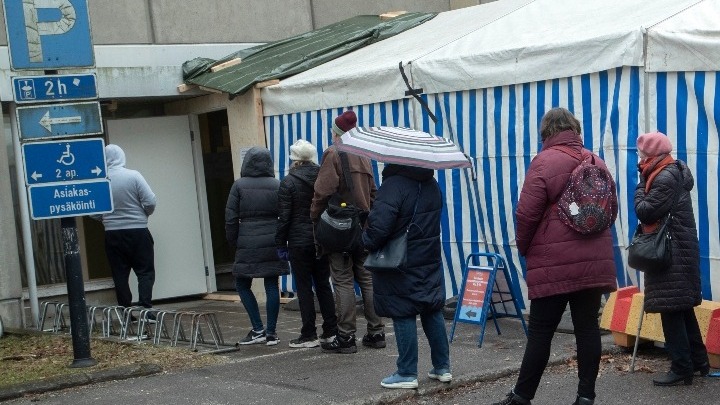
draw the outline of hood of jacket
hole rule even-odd
[[[545,140],[542,145],[542,150],[545,150],[553,146],[560,145],[564,145],[577,148],[582,148],[583,144],[581,136],[573,131],[568,130],[559,133]]]
[[[394,175],[398,175],[409,178],[413,180],[424,182],[434,177],[434,170],[425,168],[395,164],[387,164],[382,172],[382,176],[383,180]]]
[[[320,167],[319,165],[313,163],[309,164],[302,165],[292,168],[289,174],[302,182],[306,184],[311,188],[313,188],[316,178],[317,178]]]
[[[274,177],[274,168],[270,152],[267,148],[261,147],[252,147],[247,151],[242,163],[241,172],[241,177]]]
[[[105,155],[107,167],[108,170],[113,169],[111,168],[125,167],[126,163],[126,159],[124,151],[117,145],[113,144],[108,144],[105,148]]]

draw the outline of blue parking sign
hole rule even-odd
[[[87,0],[64,0],[44,1],[4,0],[5,17],[11,66],[12,70],[35,69],[49,69],[83,67],[94,67],[94,55],[91,34]]]
[[[48,76],[20,76],[12,78],[14,101],[19,104],[51,102],[57,101],[89,100],[98,98],[96,80],[96,75],[92,73],[90,74],[54,75]]]
[[[106,179],[89,181],[64,183],[55,183],[39,185],[33,185],[28,188],[31,215],[32,219],[44,219],[79,216],[113,212],[113,203],[110,182]]]

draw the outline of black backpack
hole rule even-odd
[[[322,247],[324,252],[329,253],[339,253],[352,252],[360,243],[362,231],[362,219],[361,221],[362,210],[358,209],[352,202],[344,201],[340,195],[336,193],[329,199],[327,208],[320,216],[315,228],[315,238],[317,243]],[[353,184],[347,159],[347,155],[343,152],[339,152],[346,184],[351,196],[353,195]]]

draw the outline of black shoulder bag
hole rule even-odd
[[[684,178],[680,164],[676,161],[680,174],[680,182],[677,188],[671,208],[667,216],[661,225],[655,232],[647,233],[643,233],[642,228],[642,224],[638,224],[633,237],[628,248],[628,265],[632,268],[650,274],[658,274],[667,270],[672,263],[672,253],[671,244],[672,236],[669,228],[673,218],[673,212],[679,199]]]
[[[354,188],[348,161],[346,153],[339,151],[346,187],[353,201],[347,202],[343,200],[337,192],[329,199],[327,208],[320,216],[315,229],[315,238],[317,243],[322,247],[324,252],[331,253],[345,253],[353,251],[358,245],[362,232],[362,226],[360,218],[361,210],[356,207],[354,203]]]
[[[413,225],[421,190],[421,183],[418,181],[418,192],[411,221],[407,228],[394,237],[389,239],[383,247],[374,252],[370,252],[365,261],[364,267],[371,272],[393,272],[400,271],[406,266],[407,254],[407,240],[410,227]]]

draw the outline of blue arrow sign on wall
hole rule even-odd
[[[81,102],[79,103],[72,103],[23,107],[18,107],[16,111],[20,137],[24,140],[32,139],[55,138],[101,134],[103,129],[100,106],[100,102]]]

